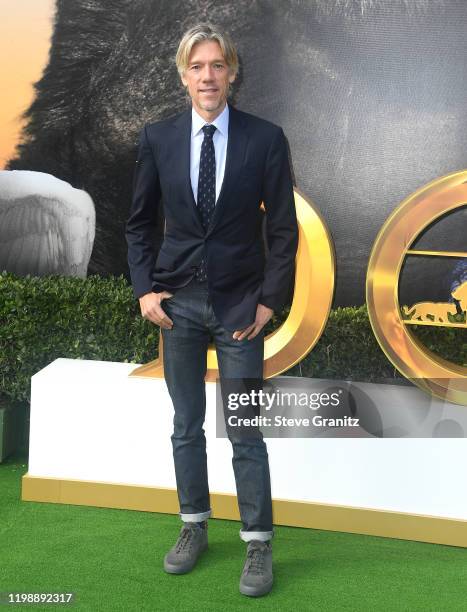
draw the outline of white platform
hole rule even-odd
[[[133,364],[83,360],[57,359],[32,377],[30,436],[29,475],[33,476],[176,488],[171,443],[173,407],[163,380],[132,378],[127,375],[137,366]],[[324,503],[467,520],[467,488],[465,484],[465,467],[467,463],[467,440],[460,438],[438,439],[344,439],[292,438],[294,439],[268,439],[273,498]],[[231,461],[231,447],[228,439],[216,438],[215,417],[215,383],[207,383],[207,415],[205,427],[207,444],[210,491],[218,493],[236,493]]]

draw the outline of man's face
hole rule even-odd
[[[198,112],[203,111],[210,113],[214,113],[223,109],[227,99],[229,84],[235,80],[235,76],[230,71],[223,56],[222,51],[217,41],[207,40],[195,44],[192,49],[189,58],[188,66],[182,78],[182,82],[188,89],[193,105]]]

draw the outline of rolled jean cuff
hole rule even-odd
[[[183,522],[201,522],[207,519],[211,516],[211,509],[208,509],[210,510],[204,512],[198,513],[189,514],[185,513],[179,513],[180,517]]]
[[[252,531],[246,531],[240,530],[240,537],[243,541],[248,542],[254,540],[258,540],[264,542],[269,541],[273,536],[273,531],[260,531],[256,532]]]

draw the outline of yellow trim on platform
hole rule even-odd
[[[275,499],[273,503],[274,524],[370,535],[441,544],[463,547],[467,547],[467,521],[391,511],[310,502]],[[31,501],[82,505],[175,514],[179,511],[176,489],[90,481],[72,480],[25,475],[22,479],[22,501]],[[236,496],[232,494],[211,493],[211,504],[214,518],[239,520],[239,516]]]

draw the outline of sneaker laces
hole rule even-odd
[[[262,574],[264,569],[265,554],[264,554],[267,548],[267,545],[263,544],[261,545],[254,545],[249,547],[247,553],[247,567],[249,572],[256,574]]]
[[[182,529],[179,537],[176,544],[176,553],[184,552],[189,549],[193,546],[193,540],[195,533],[196,528],[192,526],[184,526]]]

